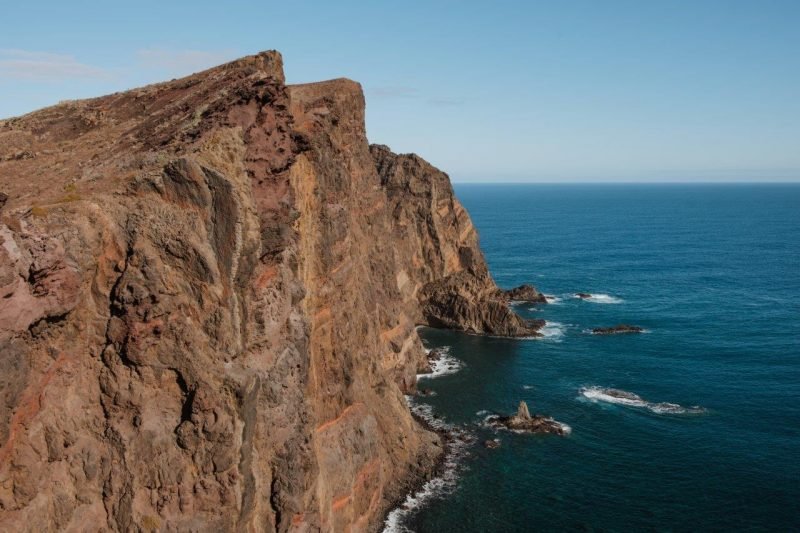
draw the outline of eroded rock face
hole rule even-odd
[[[91,100],[69,102],[0,123],[0,292],[0,531],[81,530],[87,524],[106,530],[257,531],[375,530],[387,509],[409,485],[431,473],[442,446],[438,436],[423,429],[411,416],[402,394],[414,391],[416,371],[427,361],[414,326],[424,324],[506,335],[533,334],[536,328],[511,312],[489,275],[468,216],[453,195],[447,176],[413,155],[397,156],[384,147],[370,147],[365,136],[363,92],[349,79],[286,87],[279,54],[269,51],[186,78]]]
[[[544,323],[523,319],[509,308],[508,301],[492,279],[479,246],[477,233],[467,213],[455,197],[448,176],[414,154],[396,155],[383,145],[372,145],[371,152],[376,164],[381,184],[387,194],[392,221],[393,239],[397,242],[409,243],[410,247],[397,249],[395,253],[398,263],[403,266],[401,273],[405,293],[411,293],[412,311],[418,323],[470,332],[507,336],[535,336]]]

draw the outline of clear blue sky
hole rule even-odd
[[[589,181],[800,180],[800,0],[621,0],[485,2],[318,2],[272,1],[115,2],[30,0],[4,3],[0,20],[0,117],[15,116],[64,99],[94,96],[183,75],[236,57],[267,49],[282,51],[289,83],[345,76],[362,82],[367,96],[367,122],[370,141],[388,144],[396,151],[414,151],[451,174],[455,181]]]

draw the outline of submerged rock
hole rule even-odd
[[[490,417],[487,421],[492,425],[504,427],[511,430],[533,433],[565,435],[571,431],[569,427],[549,417],[541,415],[531,415],[526,402],[521,401],[516,414],[511,416],[496,416]]]
[[[503,290],[502,293],[508,300],[533,303],[547,303],[547,298],[533,286],[528,284],[524,284],[509,290]]]
[[[485,448],[490,449],[495,449],[500,448],[501,444],[501,443],[500,439],[489,439],[483,442]]]
[[[575,296],[581,299],[588,299],[592,297],[593,296],[589,293],[578,292],[580,293],[576,293]]]
[[[635,401],[643,401],[641,397],[637,394],[622,390],[618,389],[610,388],[604,388],[601,392],[607,396],[614,398]]]
[[[620,324],[610,327],[592,328],[591,333],[599,335],[620,334],[639,333],[643,332],[643,328],[636,326],[624,324]]]

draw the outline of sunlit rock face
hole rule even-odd
[[[386,147],[369,145],[365,133],[363,92],[349,79],[286,87],[279,53],[266,52],[178,80],[90,100],[67,102],[0,124],[0,531],[83,530],[88,523],[102,530],[257,531],[376,530],[388,508],[405,490],[431,473],[442,450],[440,438],[414,421],[404,400],[426,358],[414,326],[422,324],[504,335],[534,335],[536,327],[513,314],[489,275],[470,219],[454,196],[447,176],[414,155],[394,155]]]

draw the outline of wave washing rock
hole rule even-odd
[[[525,284],[512,289],[503,291],[502,290],[503,295],[509,300],[530,303],[539,303],[544,304],[548,303],[546,296],[541,293],[532,285]]]
[[[644,331],[642,327],[624,324],[620,324],[610,327],[594,328],[591,330],[592,334],[601,335],[619,334],[640,333]]]
[[[386,511],[409,487],[430,475],[443,450],[440,438],[413,419],[402,393],[415,390],[417,369],[427,362],[415,325],[445,326],[477,333],[528,335],[536,329],[511,311],[489,275],[470,219],[454,196],[447,176],[413,155],[397,155],[380,146],[369,146],[365,134],[363,92],[357,83],[344,79],[286,87],[279,53],[266,52],[178,80],[89,100],[72,101],[0,122],[0,188],[7,196],[0,223],[0,531],[79,530],[87,524],[105,530],[258,531],[375,530]]]
[[[546,434],[566,435],[570,433],[570,428],[550,417],[539,415],[531,415],[526,402],[521,401],[516,414],[511,416],[490,416],[487,420],[488,424],[520,432]]]

